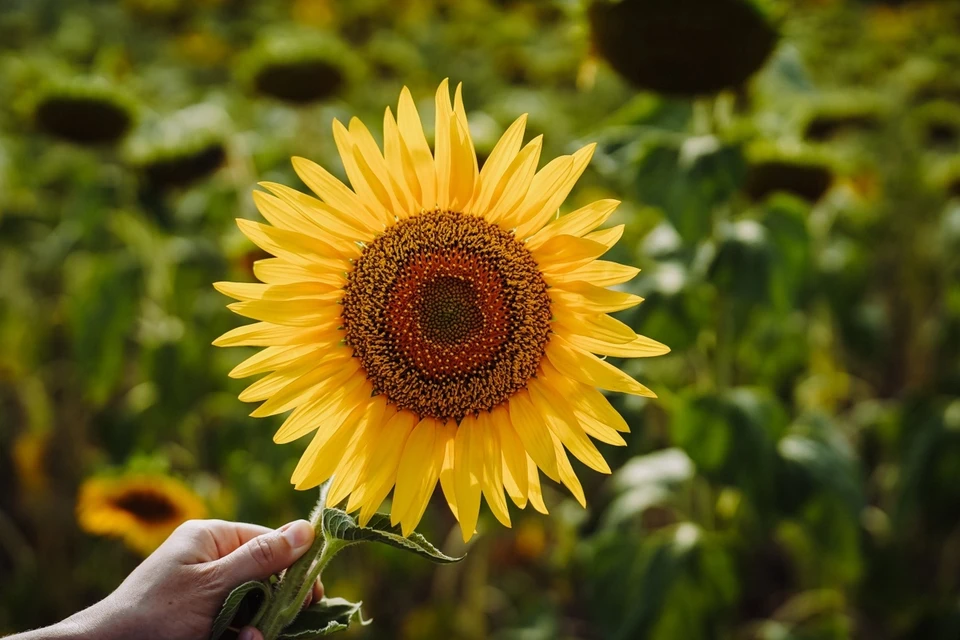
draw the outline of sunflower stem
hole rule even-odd
[[[260,630],[265,640],[276,640],[280,634],[298,615],[315,582],[330,559],[348,543],[343,541],[327,537],[323,527],[323,515],[327,494],[331,481],[329,480],[320,486],[319,499],[310,519],[315,531],[315,538],[309,550],[283,573],[272,598],[262,610],[260,615],[250,623]]]

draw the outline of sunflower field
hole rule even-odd
[[[327,594],[362,602],[363,619],[345,638],[504,640],[958,640],[960,632],[960,3],[941,0],[0,0],[0,635],[52,624],[106,596],[184,520],[209,517],[278,526],[311,513],[317,486],[333,478],[329,498],[366,524],[378,509],[406,536],[415,528],[458,563],[437,566],[384,545],[349,548],[322,575]]]

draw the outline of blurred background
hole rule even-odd
[[[51,623],[106,595],[181,519],[201,515],[277,525],[306,515],[316,496],[294,491],[288,481],[303,443],[277,447],[270,438],[278,423],[251,418],[227,372],[252,350],[212,348],[212,339],[240,323],[210,283],[252,280],[251,263],[263,257],[237,230],[234,217],[257,217],[249,192],[262,179],[302,188],[288,157],[302,154],[343,175],[330,132],[331,119],[359,116],[374,130],[408,84],[430,129],[434,88],[445,77],[461,82],[480,159],[514,117],[529,111],[529,135],[545,134],[545,159],[596,140],[598,153],[565,210],[605,196],[624,200],[613,221],[628,227],[611,258],[644,269],[628,287],[647,301],[621,317],[635,329],[674,348],[669,356],[623,364],[661,398],[612,398],[633,428],[626,447],[600,446],[615,472],[607,477],[579,468],[590,503],[585,511],[554,484],[544,488],[550,515],[513,511],[513,529],[501,528],[486,511],[464,563],[440,568],[391,549],[367,545],[344,552],[323,577],[329,594],[362,600],[373,625],[349,632],[358,638],[873,640],[960,638],[960,39],[960,6],[954,2],[689,0],[3,0],[0,4],[0,633]],[[464,551],[448,510],[436,503],[419,529],[449,553]]]

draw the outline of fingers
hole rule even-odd
[[[254,524],[221,520],[208,520],[200,522],[212,536],[216,545],[217,555],[213,560],[225,557],[254,538],[272,532],[270,528]]]
[[[256,629],[252,627],[244,627],[240,632],[236,640],[263,640],[262,634]]]
[[[254,537],[217,562],[223,579],[234,586],[250,580],[263,579],[288,567],[305,553],[313,542],[314,531],[310,523],[304,520],[298,520],[276,530]]]
[[[317,579],[311,591],[307,596],[301,608],[307,608],[314,602],[320,601],[323,597],[324,593],[324,589],[321,580]]]

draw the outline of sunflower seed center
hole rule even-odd
[[[530,252],[513,235],[475,216],[437,209],[397,223],[364,249],[344,289],[343,316],[347,344],[352,347],[377,393],[383,393],[400,408],[445,421],[493,408],[524,387],[536,373],[549,337],[551,312],[547,286]]]

